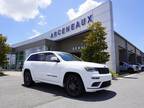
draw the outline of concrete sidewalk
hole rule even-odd
[[[9,76],[22,76],[22,72],[20,71],[4,71],[3,73]]]

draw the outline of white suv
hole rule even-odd
[[[110,86],[112,78],[108,68],[106,65],[94,63],[86,62],[83,61],[79,58],[71,54],[65,52],[49,51],[43,51],[45,52],[40,52],[31,54],[26,60],[24,63],[23,71],[23,75],[24,85],[26,86],[30,86],[34,83],[39,82],[43,82],[61,86],[62,87],[64,87],[68,95],[72,96],[74,97],[79,96],[85,92],[94,92],[100,90],[102,90]]]

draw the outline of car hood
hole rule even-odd
[[[106,68],[108,67],[104,64],[94,63],[90,62],[78,61],[67,61],[67,63],[74,66],[87,67],[93,67],[102,68]]]
[[[135,67],[139,65],[130,64],[130,66],[131,66]]]

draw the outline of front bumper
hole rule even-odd
[[[134,68],[135,73],[136,72],[140,71],[140,69],[138,68]]]
[[[101,90],[108,88],[111,84],[112,77],[110,73],[108,74],[93,74],[89,76],[86,77],[84,81],[84,84],[86,92],[93,92]]]

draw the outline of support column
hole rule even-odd
[[[129,60],[129,56],[128,53],[129,55],[128,50],[128,44],[126,40],[126,61],[128,64]]]
[[[135,61],[134,59],[135,63],[133,64],[137,64],[137,60],[138,62],[137,57],[137,49],[135,47]]]

